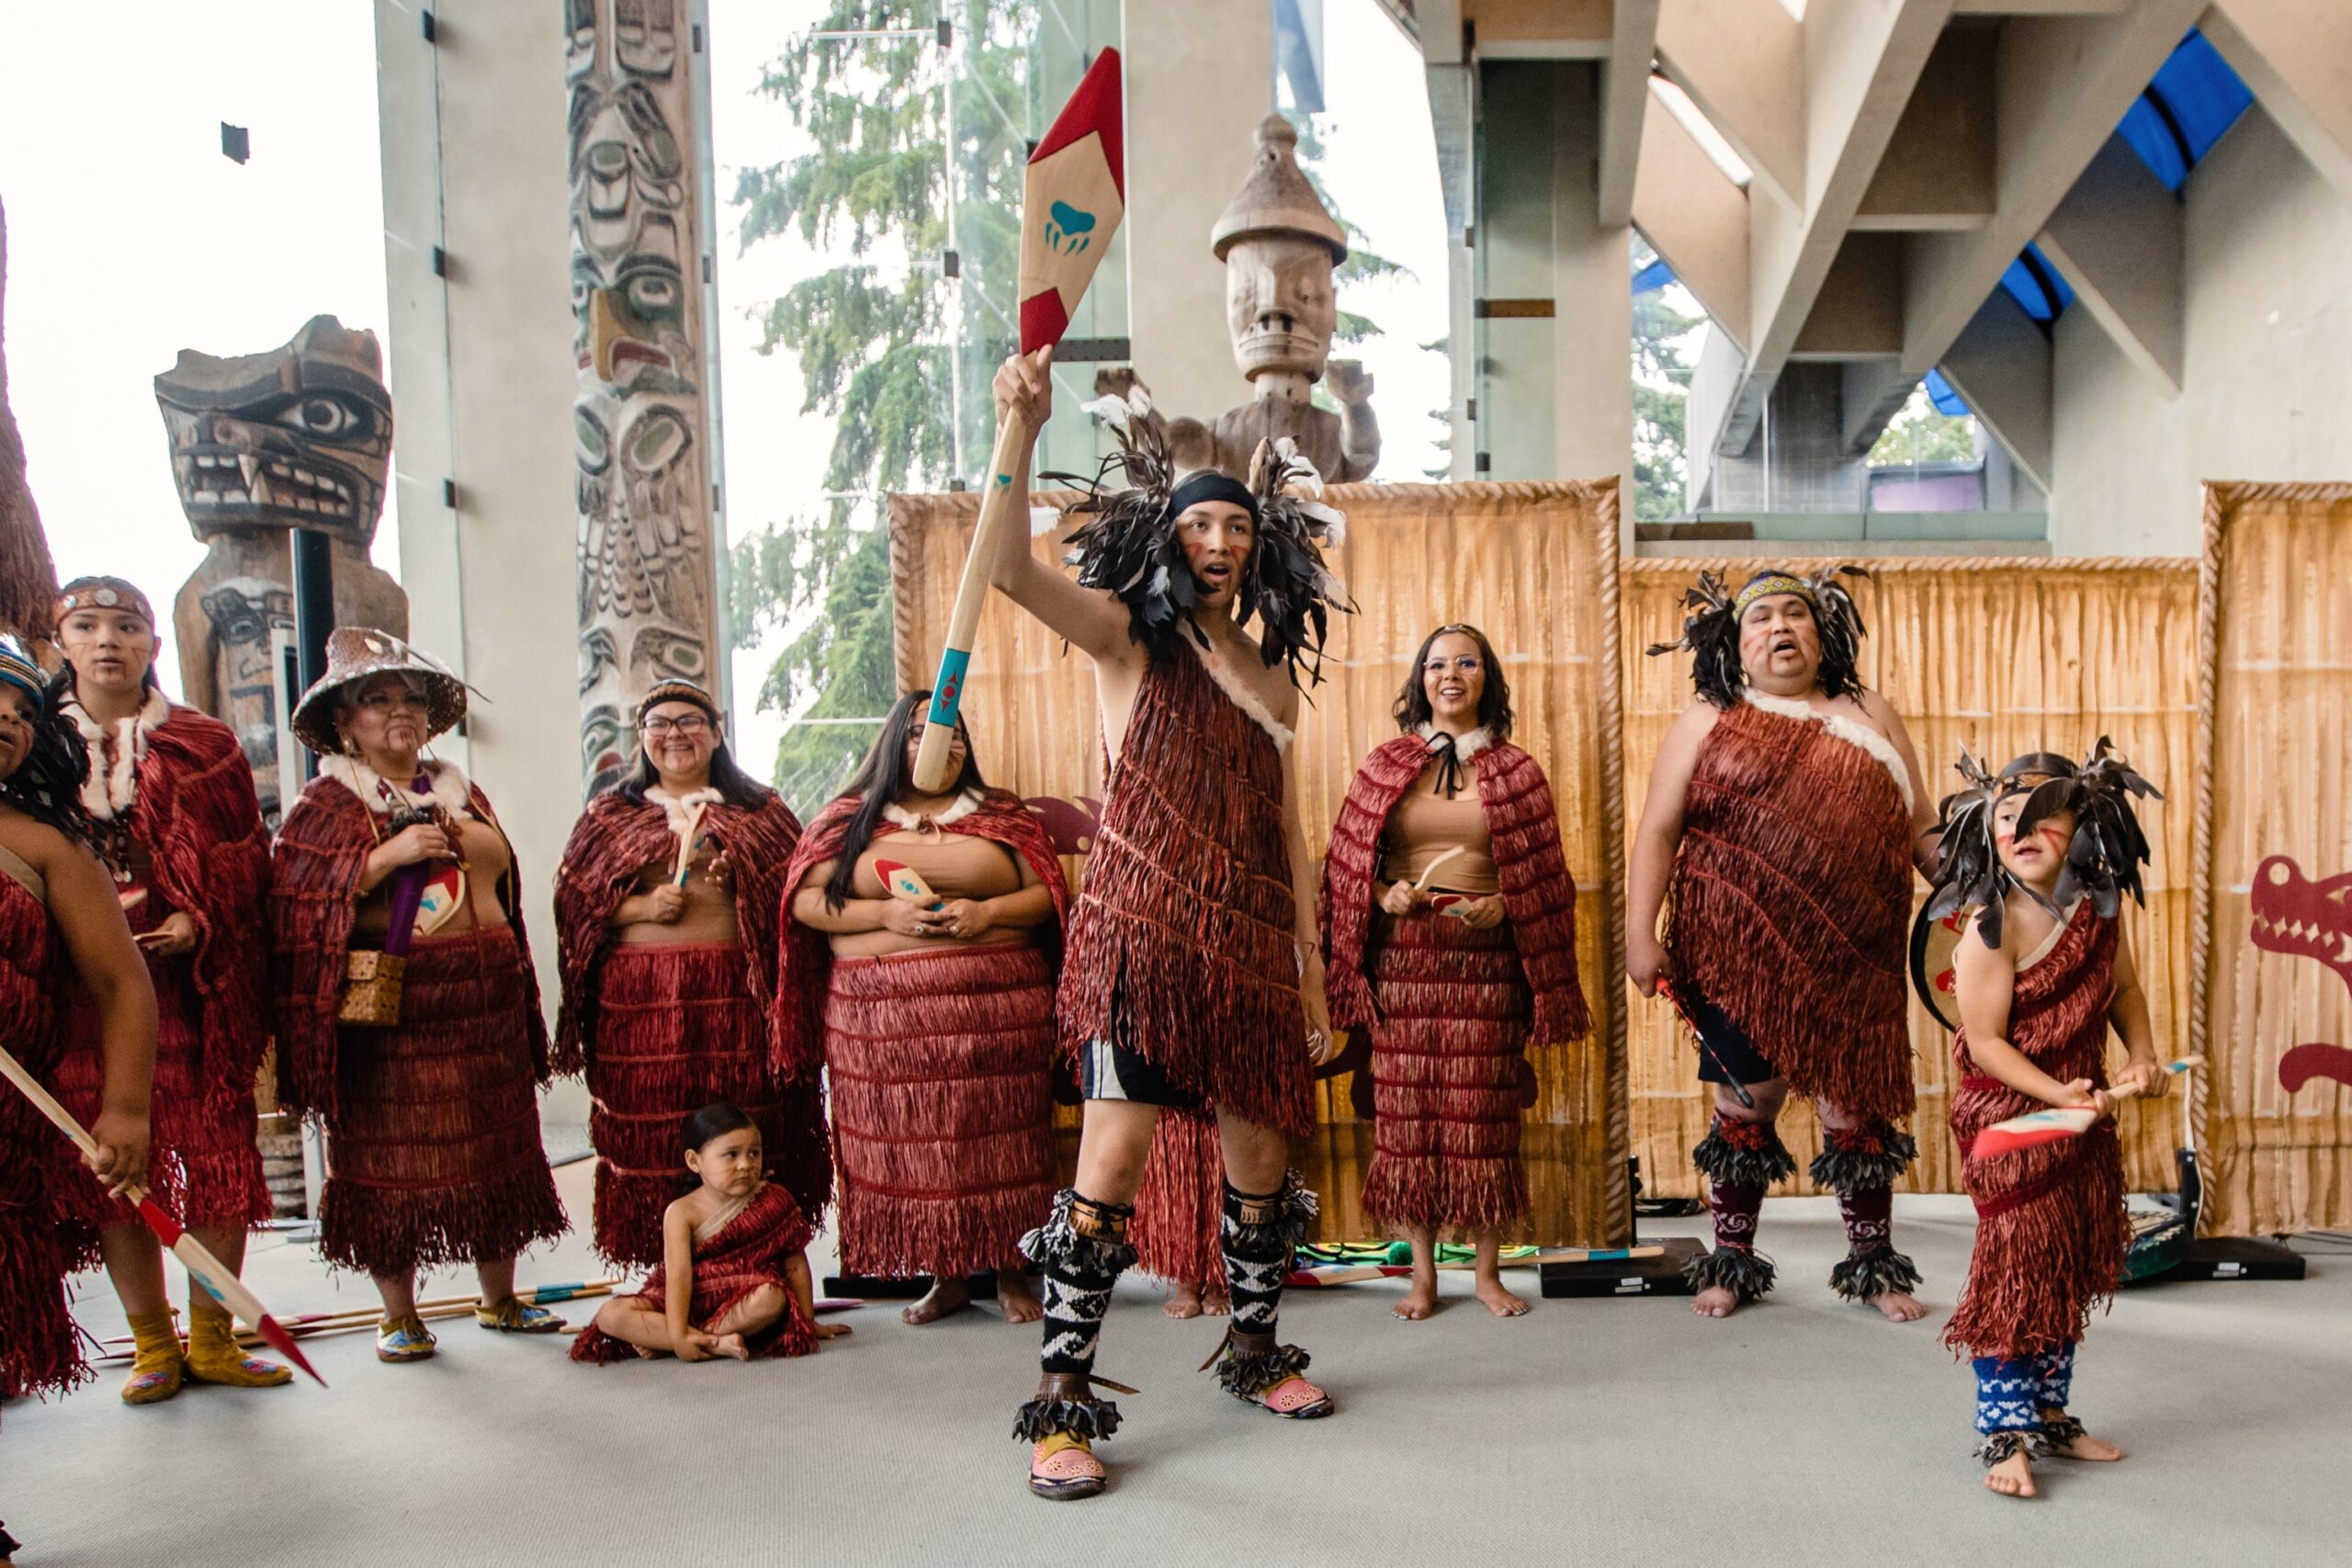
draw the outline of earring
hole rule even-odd
[[[361,748],[355,739],[347,734],[343,738],[342,750],[346,757],[355,761],[358,760],[362,755]]]

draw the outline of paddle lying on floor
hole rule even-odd
[[[1528,1252],[1514,1256],[1508,1250],[1499,1261],[1504,1269],[1532,1267],[1554,1263],[1605,1262],[1663,1256],[1665,1247],[1652,1245],[1623,1248],[1577,1249],[1572,1248]],[[1369,1264],[1365,1265],[1339,1265],[1295,1269],[1286,1279],[1288,1287],[1317,1287],[1346,1284],[1382,1279],[1408,1277],[1412,1271],[1411,1265]],[[1442,1271],[1461,1271],[1475,1269],[1475,1261],[1439,1262],[1435,1267]]]
[[[323,1387],[325,1383],[289,1335],[232,1272],[146,1194],[144,1188],[132,1187],[124,1194],[152,1230],[209,1293],[262,1337],[266,1343]],[[6,1076],[90,1160],[96,1156],[98,1145],[70,1112],[8,1052],[0,1048],[0,1076]]]
[[[2025,1113],[1993,1124],[1977,1135],[1968,1150],[1969,1158],[1980,1159],[1998,1157],[2046,1144],[2081,1136],[2099,1119],[2100,1113],[2089,1108],[2051,1108]],[[2204,1063],[2201,1055],[2190,1055],[2165,1065],[2162,1071],[2176,1076]],[[2105,1090],[2110,1101],[2130,1098],[2137,1091],[2128,1089]]]

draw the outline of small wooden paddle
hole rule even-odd
[[[2025,1113],[1993,1124],[1976,1136],[1968,1153],[1971,1159],[1996,1158],[2050,1143],[2083,1135],[2101,1116],[2093,1109],[2053,1107]],[[2204,1063],[2203,1055],[2190,1055],[2163,1066],[2163,1072],[2177,1076]],[[2138,1092],[2130,1087],[2104,1091],[2110,1101],[2130,1098]]]

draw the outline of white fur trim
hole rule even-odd
[[[688,792],[681,796],[673,796],[657,785],[646,788],[645,799],[663,807],[670,829],[673,834],[683,834],[690,814],[698,807],[704,807],[721,803],[724,797],[718,788],[709,786]]]
[[[1823,725],[1828,732],[1871,755],[1884,766],[1896,785],[1907,814],[1914,807],[1914,795],[1908,772],[1893,742],[1872,727],[1841,714],[1818,710],[1804,700],[1781,697],[1748,688],[1743,693],[1746,701],[1761,711]]]
[[[358,760],[335,754],[320,759],[320,774],[341,784],[379,816],[390,816],[393,803],[404,794],[413,801],[413,793],[394,791],[379,774]],[[430,779],[430,798],[454,816],[472,816],[469,783],[456,764],[440,761],[422,761],[419,769]]]
[[[160,690],[150,689],[137,713],[107,728],[93,719],[75,697],[68,696],[60,706],[85,740],[88,767],[79,794],[86,814],[94,820],[109,821],[131,808],[136,799],[136,772],[148,749],[147,735],[168,719],[170,704]]]
[[[2052,952],[2068,931],[2084,900],[2081,895],[2063,908],[2061,917],[2052,929],[2031,952],[2018,962],[2017,968],[2019,974],[2040,963]]]
[[[1488,728],[1480,727],[1453,738],[1455,754],[1459,760],[1466,762],[1489,747],[1495,740]],[[1436,739],[1441,732],[1433,723],[1425,723],[1418,727],[1417,732],[1433,752],[1436,749]]]
[[[1228,669],[1220,651],[1213,644],[1205,649],[1184,636],[1178,640],[1192,650],[1221,692],[1273,739],[1279,751],[1286,751],[1295,738],[1293,729],[1282,724],[1247,685]]]
[[[978,809],[983,801],[978,791],[966,790],[947,807],[927,817],[920,816],[892,803],[886,803],[881,815],[898,829],[919,832],[926,826],[942,827],[956,822]]]

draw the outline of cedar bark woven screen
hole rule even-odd
[[[2192,973],[2199,992],[2201,1034],[2191,1043],[2211,1060],[2197,1105],[2208,1233],[2241,1235],[2352,1225],[2352,799],[2345,771],[2352,748],[2352,484],[2235,484],[2207,487],[2199,627],[2204,722],[2196,760],[2199,776],[2210,781],[2197,832],[2200,904]]]
[[[1522,1239],[1594,1246],[1622,1241],[1629,1222],[1623,953],[1612,888],[1622,884],[1622,804],[1618,797],[1617,494],[1609,483],[1338,486],[1326,498],[1348,515],[1347,539],[1330,564],[1355,593],[1358,614],[1335,617],[1324,684],[1311,693],[1297,742],[1299,785],[1310,852],[1317,858],[1356,764],[1373,746],[1396,733],[1391,708],[1422,637],[1446,620],[1468,620],[1488,633],[1508,670],[1518,718],[1515,737],[1546,769],[1560,809],[1564,851],[1578,886],[1578,960],[1595,1025],[1589,1041],[1533,1050],[1539,1091],[1523,1139],[1534,1204]],[[1028,796],[1100,797],[1102,741],[1090,666],[1000,596],[985,613],[963,704],[977,755],[989,777]],[[902,688],[929,682],[977,513],[975,494],[889,498],[898,665]],[[1318,1131],[1305,1155],[1305,1175],[1323,1197],[1322,1235],[1361,1239],[1379,1233],[1358,1205],[1372,1133],[1351,1111],[1348,1077],[1319,1086]],[[1035,536],[1039,558],[1056,558],[1061,528]]]
[[[2023,750],[2049,749],[2079,757],[2104,733],[2167,797],[2142,810],[2153,850],[2145,912],[2132,908],[2126,925],[2151,1003],[2160,1052],[2177,1056],[2188,1041],[2190,883],[2197,607],[2194,562],[1894,558],[1865,561],[1875,581],[1854,585],[1865,625],[1862,679],[1891,700],[1912,736],[1930,804],[1958,784],[1951,767],[1962,745],[1994,768]],[[1702,569],[1717,569],[1736,588],[1761,561],[1645,558],[1625,563],[1623,637],[1626,821],[1629,847],[1659,740],[1691,696],[1688,654],[1645,658],[1645,648],[1681,635],[1680,594]],[[1627,986],[1633,1139],[1646,1192],[1696,1197],[1701,1190],[1688,1153],[1704,1134],[1712,1102],[1696,1079],[1696,1049],[1663,1000],[1645,1000]],[[1947,1126],[1951,1038],[1914,998],[1910,1018],[1919,1104],[1912,1127],[1921,1149],[1900,1190],[1960,1191],[1959,1157]],[[2182,1112],[2178,1098],[2153,1106],[2126,1106],[2120,1122],[2132,1190],[2171,1190]],[[1781,1128],[1801,1168],[1791,1190],[1813,1191],[1803,1171],[1820,1145],[1811,1108],[1792,1106]]]

